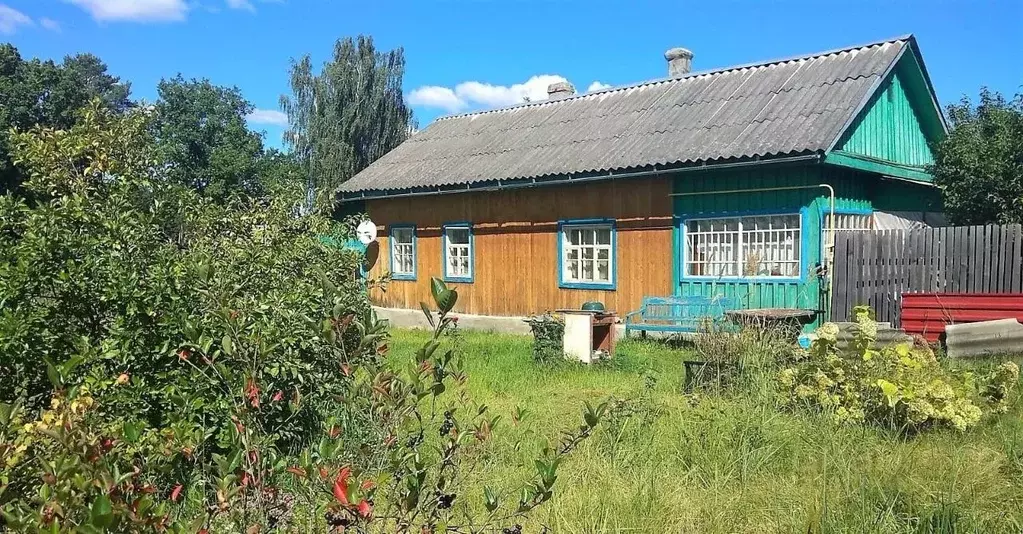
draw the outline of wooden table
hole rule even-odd
[[[792,308],[757,308],[725,311],[725,316],[738,325],[767,329],[773,329],[778,328],[792,330],[797,336],[804,326],[813,322],[819,313],[815,310]]]

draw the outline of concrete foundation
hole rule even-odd
[[[454,313],[453,316],[457,316],[459,328],[470,330],[516,334],[531,334],[530,326],[524,322],[525,317],[511,316],[488,316]],[[378,307],[374,306],[373,308],[379,318],[388,320],[391,326],[400,328],[427,329],[431,328],[422,310],[414,310]]]
[[[523,321],[527,318],[520,316],[487,316],[457,313],[459,328],[470,330],[525,335],[531,335],[531,328]],[[393,327],[419,329],[427,329],[431,328],[422,311],[416,310],[378,307],[374,306],[374,310],[380,319],[387,319]],[[618,323],[615,334],[617,339],[625,339],[624,325]],[[656,339],[667,337],[661,333],[651,333],[650,337]],[[640,337],[638,333],[631,337]]]

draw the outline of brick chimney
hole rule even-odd
[[[575,94],[574,86],[568,82],[557,82],[549,85],[547,89],[548,97],[549,100],[554,100],[571,96]]]
[[[694,56],[690,50],[683,48],[672,48],[665,52],[664,56],[668,63],[668,74],[670,78],[679,78],[684,76],[691,72],[692,60]]]

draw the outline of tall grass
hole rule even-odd
[[[556,438],[559,430],[577,422],[581,403],[614,397],[632,399],[630,417],[609,417],[596,436],[581,447],[562,468],[554,499],[530,518],[523,531],[537,532],[544,525],[556,532],[1018,532],[1023,531],[1023,423],[1019,404],[967,435],[942,430],[911,438],[866,427],[834,425],[830,420],[779,410],[763,387],[770,382],[758,377],[755,390],[682,395],[682,361],[692,354],[654,342],[622,341],[614,361],[589,367],[567,363],[540,367],[532,361],[530,337],[464,332],[459,337],[472,396],[505,417],[487,454],[489,480],[474,480],[466,490],[478,496],[483,484],[510,488],[530,474],[527,464],[546,438]],[[408,359],[425,338],[422,332],[395,330],[391,357]],[[527,412],[516,425],[511,415],[519,407]]]

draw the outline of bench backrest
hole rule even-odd
[[[696,296],[672,296],[668,297],[645,297],[642,302],[642,315],[645,320],[685,320],[714,319],[722,317],[724,312],[738,307],[737,299],[721,296],[710,297]]]

